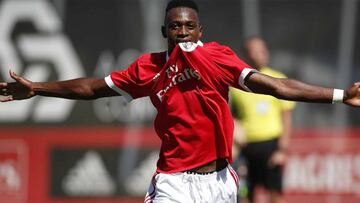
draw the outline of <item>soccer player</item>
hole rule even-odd
[[[229,86],[258,93],[269,94],[284,99],[301,101],[330,103],[334,101],[338,102],[342,101],[349,105],[360,106],[360,83],[355,84],[345,91],[309,85],[295,80],[277,79],[259,73],[238,58],[231,49],[214,42],[210,43],[203,43],[199,40],[203,33],[203,29],[199,22],[197,5],[192,0],[173,0],[167,5],[164,23],[161,31],[168,42],[168,50],[164,52],[144,54],[125,70],[112,73],[104,79],[94,78],[79,78],[67,81],[47,82],[32,82],[12,72],[9,73],[15,82],[9,83],[0,83],[0,94],[8,97],[1,101],[27,99],[37,95],[75,99],[93,99],[121,95],[129,101],[140,97],[149,96],[158,113],[155,120],[155,130],[162,142],[156,171],[144,202],[168,203],[173,202],[236,202],[238,180],[236,174],[228,164],[232,162],[231,155],[231,149],[233,138],[233,123],[232,116],[227,103]]]
[[[234,132],[234,141],[240,148],[241,152],[240,159],[245,158],[248,168],[247,173],[248,197],[250,202],[254,202],[254,193],[256,185],[262,185],[268,191],[272,203],[279,203],[283,202],[282,191],[282,168],[285,163],[289,144],[291,125],[291,115],[292,111],[295,106],[295,102],[280,100],[271,96],[246,92],[232,88],[230,89],[231,101],[231,106],[234,111],[234,122],[240,126],[237,130],[244,133]],[[285,78],[285,75],[268,67],[269,59],[269,53],[265,41],[259,37],[250,37],[245,42],[245,51],[250,65],[263,74],[278,78]],[[245,143],[236,143],[237,136],[245,136]]]

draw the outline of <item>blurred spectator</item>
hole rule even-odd
[[[254,203],[255,191],[256,186],[263,186],[268,193],[272,203],[283,203],[282,186],[282,168],[286,161],[289,139],[291,128],[291,120],[292,110],[295,106],[295,102],[283,101],[271,96],[250,93],[234,89],[230,92],[232,100],[231,105],[234,112],[235,129],[234,140],[236,152],[241,149],[241,157],[238,158],[238,172],[240,177],[246,176],[247,188],[240,188],[240,196],[248,195],[249,201]],[[262,73],[277,78],[285,78],[285,75],[268,67],[269,59],[269,53],[265,41],[258,37],[252,37],[245,41],[245,49],[248,59],[248,63]],[[248,170],[244,170],[244,163],[247,163]]]

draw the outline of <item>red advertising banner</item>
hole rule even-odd
[[[110,127],[95,127],[85,126],[68,128],[54,127],[19,128],[7,127],[1,127],[0,144],[0,202],[19,203],[78,203],[89,202],[100,203],[127,202],[131,203],[142,202],[148,185],[148,179],[154,171],[160,142],[152,128],[134,127],[130,128]],[[287,202],[296,203],[304,202],[311,203],[353,203],[360,202],[360,129],[343,131],[327,130],[299,130],[294,133],[291,143],[290,155],[285,172],[285,190]]]
[[[0,202],[15,203],[80,203],[88,202],[97,203],[112,203],[117,202],[132,203],[143,202],[144,193],[138,195],[126,196],[122,196],[116,191],[110,194],[103,193],[99,190],[94,190],[94,182],[81,182],[80,188],[90,188],[90,191],[79,191],[71,187],[67,187],[65,179],[75,173],[77,168],[84,169],[82,174],[77,175],[71,181],[75,180],[80,176],[87,175],[83,180],[90,179],[95,175],[102,174],[110,174],[109,177],[115,177],[113,181],[118,185],[124,184],[113,174],[121,172],[107,169],[116,167],[121,168],[117,162],[106,165],[106,157],[109,153],[107,151],[114,152],[118,149],[119,155],[109,154],[120,157],[122,153],[126,154],[124,149],[148,149],[148,151],[156,151],[159,147],[159,140],[151,128],[90,127],[89,125],[85,127],[66,128],[56,127],[30,127],[24,128],[2,127],[0,137]],[[74,160],[74,166],[69,167],[67,172],[64,176],[64,180],[58,180],[55,176],[54,172],[64,169],[63,165],[67,165],[63,160],[69,160],[77,154],[72,151],[83,151],[83,157],[78,152],[79,160]],[[56,185],[64,185],[64,191],[71,191],[62,195],[56,195],[56,191],[54,192]],[[53,158],[60,157],[57,155],[67,155],[61,159],[57,159],[61,163],[53,163]],[[100,181],[95,183],[104,185],[105,181],[100,178],[91,180]],[[149,174],[153,174],[155,167],[155,162],[150,170]],[[92,192],[96,195],[89,195],[85,192]],[[141,153],[137,159],[145,156]],[[4,172],[6,168],[10,168],[9,172]],[[94,172],[94,168],[99,169]],[[149,183],[144,183],[147,187]],[[143,178],[141,182],[145,182]],[[65,190],[69,188],[73,190]]]
[[[28,153],[27,149],[26,144],[23,140],[17,139],[7,139],[5,140],[1,140],[0,145],[0,202],[6,202],[19,203],[26,202],[28,186],[27,184],[28,176]]]
[[[291,144],[290,157],[286,166],[284,183],[286,191],[288,202],[327,203],[355,203],[360,202],[360,130],[345,130],[304,130],[295,132]]]

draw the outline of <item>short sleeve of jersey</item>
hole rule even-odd
[[[241,89],[243,90],[250,91],[248,87],[246,87],[244,83],[247,76],[252,72],[256,72],[256,70],[239,58],[229,47],[220,45],[216,43],[212,43],[209,46],[209,52],[213,59],[222,69],[221,76],[223,81],[226,85]]]
[[[105,78],[105,80],[108,86],[117,92],[121,95],[124,96],[127,101],[128,102],[134,99],[146,96],[150,95],[149,94],[153,78],[156,73],[156,65],[150,59],[150,54],[147,54],[140,57],[126,69],[121,71],[113,72]]]

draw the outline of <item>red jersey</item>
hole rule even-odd
[[[184,171],[198,167],[220,158],[226,158],[231,164],[232,160],[233,124],[232,116],[227,103],[229,86],[243,89],[247,89],[242,82],[252,68],[237,57],[231,49],[214,42],[205,44],[188,42],[177,45],[166,62],[167,52],[147,54],[143,55],[131,65],[128,69],[113,73],[105,79],[108,85],[129,100],[145,96],[149,96],[158,113],[154,122],[155,129],[162,142],[157,168],[157,172],[170,173]]]

